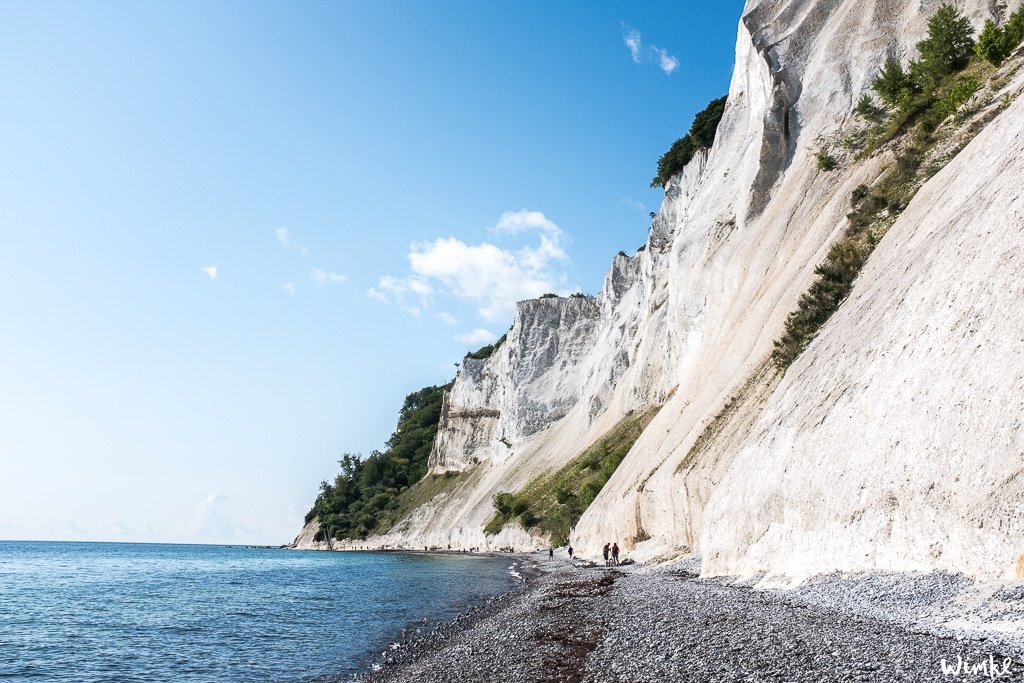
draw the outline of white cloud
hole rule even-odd
[[[414,316],[419,317],[425,308],[429,308],[433,289],[429,284],[423,280],[413,276],[401,278],[385,275],[380,278],[377,287],[369,289],[367,293],[370,298],[385,303],[394,304],[404,311]],[[442,320],[446,320],[443,316],[448,314],[439,314]]]
[[[347,276],[330,271],[326,271],[316,268],[310,269],[309,277],[317,288],[322,288],[329,284],[341,285],[347,282]]]
[[[208,276],[211,281],[217,279],[218,273],[218,268],[214,265],[202,267],[202,271]]]
[[[460,342],[470,344],[484,344],[489,343],[496,339],[496,335],[486,329],[478,328],[470,332],[457,335],[453,338]]]
[[[623,39],[631,54],[632,58],[635,63],[641,63],[641,57],[642,41],[640,32],[630,27]]]
[[[282,284],[282,289],[290,295],[294,295],[296,288],[296,284],[293,282],[289,282]]]
[[[619,202],[619,204],[627,206],[638,211],[644,211],[647,209],[646,205],[641,202],[636,201],[629,197],[623,197]]]
[[[666,75],[668,75],[675,71],[679,65],[679,61],[676,57],[669,55],[666,50],[652,46],[652,48],[656,54],[659,66]]]
[[[488,321],[510,316],[517,301],[535,297],[564,288],[565,276],[554,267],[569,260],[564,248],[566,237],[559,227],[539,211],[524,211],[504,213],[490,232],[498,236],[531,233],[537,236],[538,244],[509,250],[488,242],[470,245],[457,238],[451,237],[413,244],[408,257],[412,274],[405,277],[384,276],[367,294],[372,298],[393,304],[414,315],[430,309],[437,294],[447,294],[476,304],[478,313]]]
[[[538,211],[521,210],[516,212],[504,212],[496,225],[492,230],[499,234],[515,234],[534,229],[551,236],[560,236],[561,232],[557,225],[546,217],[542,212]]]
[[[275,234],[278,241],[285,249],[298,251],[300,253],[304,256],[309,256],[309,251],[306,247],[299,245],[292,245],[290,231],[288,227],[280,227],[275,230]]]
[[[441,311],[436,314],[436,317],[445,323],[453,326],[458,324],[458,319],[452,314],[447,312]]]
[[[647,61],[656,62],[661,70],[668,76],[679,67],[679,60],[665,49],[652,45],[645,46],[639,31],[625,24],[621,24],[626,31],[622,40],[629,50],[632,60],[638,64]]]

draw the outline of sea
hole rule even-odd
[[[395,553],[323,552],[229,546],[107,543],[0,542],[0,681],[161,681],[271,681],[276,682],[343,681],[370,669],[378,657],[400,639],[412,637],[491,597],[515,588],[519,581],[513,558]]]

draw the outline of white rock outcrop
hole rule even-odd
[[[1020,181],[1024,176],[1024,102],[1017,101],[921,190],[876,249],[852,294],[778,386],[745,439],[735,445],[734,462],[711,496],[701,539],[705,573],[745,574],[769,570],[790,581],[832,570],[944,570],[995,579],[1015,578],[1024,552],[1024,194]]]
[[[320,529],[320,525],[315,518],[305,524],[291,544],[291,548],[307,550],[329,550],[327,541],[316,541],[315,538]]]
[[[1011,104],[923,188],[880,244],[848,300],[783,378],[767,363],[774,343],[829,248],[845,231],[852,189],[875,181],[893,161],[887,153],[822,173],[815,154],[854,124],[853,109],[888,55],[908,60],[939,0],[749,0],[738,29],[736,66],[715,144],[672,180],[643,250],[615,259],[598,297],[522,302],[507,340],[487,360],[466,359],[447,398],[431,463],[432,473],[460,472],[458,485],[418,509],[388,534],[360,545],[538,548],[547,542],[513,526],[494,537],[483,534],[496,492],[517,490],[539,474],[565,465],[633,409],[665,404],[575,529],[573,543],[585,557],[615,539],[637,559],[656,560],[699,551],[705,574],[761,574],[782,583],[833,570],[951,570],[988,578],[1012,578],[1024,569],[1024,320],[1020,180],[1024,175],[1023,104]],[[977,26],[1000,10],[991,0],[966,0],[959,5]],[[1013,98],[1024,88],[1021,71],[1004,86]]]
[[[431,472],[463,471],[482,461],[499,462],[510,456],[519,445],[549,424],[561,419],[580,400],[581,368],[593,344],[600,312],[593,298],[580,296],[567,298],[550,297],[520,302],[517,306],[515,322],[507,337],[488,359],[464,358],[457,380],[444,398],[441,421],[431,460]]]

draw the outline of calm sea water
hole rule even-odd
[[[363,669],[413,622],[443,620],[515,585],[508,559],[395,554],[327,553],[193,545],[0,542],[0,680],[79,681],[340,681]]]

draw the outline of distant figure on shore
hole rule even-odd
[[[572,560],[573,552],[573,548],[570,544],[567,550],[570,561]]]
[[[550,547],[549,550],[549,559],[553,559],[553,547]]]
[[[613,565],[619,565],[619,548],[616,541],[612,547],[611,551],[612,555]]]
[[[610,565],[609,564],[610,544],[606,543],[603,549],[603,555],[606,566]]]

